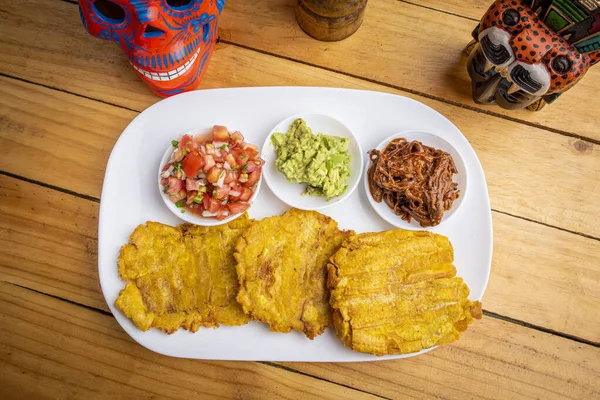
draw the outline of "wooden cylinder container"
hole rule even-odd
[[[319,40],[326,41],[338,41],[346,38],[354,33],[360,26],[363,20],[367,0],[298,0],[295,13],[297,21],[301,28],[309,35]]]

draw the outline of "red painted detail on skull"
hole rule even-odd
[[[142,80],[157,94],[165,96],[191,90],[200,82],[213,51],[217,35],[217,20],[225,0],[190,0],[185,6],[179,7],[170,6],[167,0],[79,0],[81,16],[89,33],[96,37],[113,41],[119,45]],[[108,2],[110,7],[104,7]]]

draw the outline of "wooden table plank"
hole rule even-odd
[[[98,278],[97,247],[98,203],[2,175],[0,177],[0,280],[7,281],[91,307],[105,311],[109,310],[102,295]]]
[[[318,42],[303,33],[296,23],[293,10],[295,3],[287,0],[270,0],[258,3],[243,1],[229,3],[220,21],[221,35],[224,40],[268,52],[400,87],[466,105],[470,107],[559,130],[600,140],[600,130],[596,122],[598,103],[596,94],[600,92],[600,68],[591,69],[583,80],[576,87],[564,94],[550,110],[539,113],[524,111],[516,112],[476,105],[472,100],[470,82],[466,69],[466,58],[463,53],[464,46],[471,40],[471,32],[477,23],[473,21],[395,0],[369,1],[363,24],[356,34],[343,41],[334,43]]]
[[[481,18],[492,4],[494,0],[405,0],[400,0],[398,1],[430,8],[444,13],[448,13],[463,17],[464,18],[474,20],[473,29]]]
[[[293,16],[293,3],[286,0],[271,0],[260,2],[228,2],[221,21],[221,36],[226,40],[311,63],[376,80],[475,108],[496,115],[506,115],[514,119],[600,140],[600,131],[594,121],[596,117],[594,103],[590,101],[600,89],[600,68],[591,71],[585,79],[550,108],[554,112],[506,112],[496,107],[479,108],[472,102],[468,77],[461,52],[463,47],[469,40],[474,25],[473,21],[393,0],[370,1],[364,25],[353,37],[338,43],[318,42],[305,35],[298,27]],[[140,110],[146,107],[150,95],[127,65],[127,61],[114,44],[90,37],[81,26],[76,5],[59,0],[32,0],[16,3],[0,0],[0,12],[5,8],[11,17],[0,25],[0,52],[3,62],[0,66],[0,72]],[[447,53],[448,62],[442,62],[431,56]],[[228,66],[214,58],[210,65],[220,65],[209,70]],[[266,73],[278,75],[280,71],[274,70]],[[300,77],[296,77],[300,84],[307,85]],[[582,105],[580,110],[574,111],[577,104]],[[405,27],[397,21],[407,21]],[[431,34],[423,29],[434,29]],[[501,137],[504,131],[496,131]],[[423,33],[424,41],[418,40]]]
[[[600,349],[490,317],[474,325],[460,342],[416,359],[357,364],[235,363],[171,359],[154,354],[135,344],[106,312],[107,308],[97,282],[97,202],[85,196],[98,197],[106,158],[120,131],[137,113],[58,91],[64,90],[139,110],[156,101],[140,83],[114,45],[91,38],[82,31],[74,4],[56,0],[30,0],[18,3],[0,0],[0,72],[58,89],[53,90],[0,76],[0,170],[41,182],[36,184],[0,174],[0,282],[0,299],[0,398],[152,398],[220,396],[227,398],[376,398],[368,393],[391,398],[600,398]],[[328,47],[303,36],[288,14],[294,4],[278,0],[258,3],[245,15],[250,3],[227,3],[233,17],[224,18],[223,36],[236,43],[332,69],[342,67],[344,72],[440,97],[441,102],[409,94],[444,113],[463,130],[479,154],[489,179],[494,215],[496,245],[492,278],[483,304],[487,310],[600,343],[600,322],[595,317],[600,299],[600,275],[596,254],[600,254],[600,241],[503,214],[508,213],[600,238],[600,206],[589,200],[600,196],[598,147],[590,141],[574,139],[519,124],[517,120],[544,125],[549,130],[564,129],[560,122],[573,125],[563,133],[600,138],[594,119],[595,102],[587,102],[582,112],[557,114],[510,113],[510,121],[496,108],[493,115],[469,110],[469,94],[458,87],[466,75],[463,64],[443,71],[440,64],[422,66],[432,51],[458,41],[466,19],[443,12],[466,13],[458,1],[423,3],[442,12],[391,0],[373,1],[376,17],[360,33],[348,41]],[[403,93],[388,87],[231,45],[219,45],[203,87],[244,86],[288,84],[353,87]],[[441,31],[456,28],[446,37],[427,36],[428,51],[408,41],[420,26]],[[560,99],[555,107],[598,92],[598,80],[591,86],[581,86]],[[417,55],[406,64],[394,65],[400,58],[390,50],[406,51],[413,49]],[[401,27],[392,25],[392,15],[415,19]],[[371,42],[378,44],[370,60],[354,59],[365,55]],[[266,22],[259,31],[248,24]],[[48,183],[64,189],[56,190],[42,186]],[[272,12],[276,19],[265,18],[264,11]],[[415,81],[414,65],[422,67]],[[314,49],[330,51],[315,56]],[[470,0],[477,9],[483,2]],[[64,192],[80,192],[79,198]],[[78,303],[72,304],[44,293]]]
[[[3,348],[0,354],[0,375],[11,382],[10,386],[0,385],[0,396],[12,389],[24,390],[36,398],[55,398],[69,389],[73,397],[89,396],[93,398],[135,397],[156,395],[161,398],[210,395],[228,398],[238,397],[331,398],[368,398],[366,394],[329,383],[337,382],[391,398],[446,398],[515,399],[536,397],[545,399],[592,398],[600,394],[600,349],[535,331],[493,318],[487,318],[474,324],[459,342],[414,359],[381,362],[336,364],[285,363],[287,367],[327,379],[319,380],[262,364],[250,363],[215,362],[169,358],[155,354],[134,343],[121,329],[112,317],[5,283],[0,283],[0,342]]]
[[[600,186],[596,183],[599,166],[596,147],[588,142],[562,137],[544,136],[544,131],[534,130],[516,123],[473,112],[414,95],[408,95],[433,107],[447,116],[462,129],[478,151],[487,173],[492,200],[492,206],[496,209],[574,231],[600,237],[600,223],[600,207],[587,201],[591,197],[600,196]],[[43,84],[76,91],[86,95],[100,96],[100,100],[135,99],[124,101],[128,106],[143,109],[157,100],[137,78],[116,46],[104,41],[89,39],[88,34],[66,31],[78,23],[77,16],[68,14],[68,3],[35,0],[41,8],[58,5],[57,19],[66,18],[61,24],[49,26],[44,37],[25,35],[18,36],[48,41],[47,45],[51,51],[43,49],[26,56],[31,57],[47,53],[49,59],[44,62],[30,62],[18,71],[31,71]],[[203,87],[274,85],[306,85],[337,86],[402,93],[389,88],[320,69],[229,46],[220,46],[213,58],[213,64],[220,67],[209,69]],[[544,154],[535,152],[537,159],[532,159],[533,149],[544,148],[548,154],[568,153],[565,160],[550,159]],[[58,43],[69,43],[73,48],[65,49],[51,49]],[[28,53],[26,48],[14,48],[15,53]],[[75,37],[80,37],[78,49],[72,42]],[[553,189],[557,181],[567,187]],[[564,165],[570,167],[557,169],[555,165]],[[37,74],[38,64],[44,71]],[[58,35],[48,42],[49,35]],[[96,54],[104,54],[105,58],[98,58]],[[492,153],[482,153],[482,147]],[[516,165],[514,159],[523,160]],[[591,182],[581,178],[590,178]]]
[[[409,95],[426,103],[445,115],[462,130],[473,146],[481,160],[486,174],[493,209],[600,238],[600,204],[588,200],[600,197],[600,146],[445,104]],[[106,162],[113,143],[134,116],[133,112],[0,76],[0,145],[9,150],[7,155],[0,160],[0,169],[58,186],[64,186],[77,192],[99,197]],[[385,90],[394,94],[398,91],[330,72],[231,46],[222,46],[215,56],[223,67],[209,70],[205,82],[208,87],[218,87],[232,83],[239,86],[293,84],[301,79],[307,84],[323,86],[343,86],[361,89]],[[32,148],[36,149],[34,162],[22,163],[23,158],[29,158]],[[63,178],[66,170],[70,170],[68,182]],[[59,111],[66,109],[72,110],[68,115]],[[33,118],[34,114],[43,118]]]
[[[484,309],[513,318],[600,343],[600,320],[589,316],[597,314],[597,306],[600,302],[600,271],[597,267],[597,256],[600,252],[600,241],[590,239],[498,213],[494,213],[495,245],[491,279],[484,298]],[[0,249],[0,279],[89,306],[108,310],[100,290],[97,275],[96,237],[98,208],[96,203],[9,177],[0,175]],[[45,199],[41,204],[36,203],[38,198]],[[55,243],[65,243],[62,248]]]
[[[116,139],[138,113],[58,91],[6,78],[0,76],[0,145],[4,150],[0,162],[0,170],[14,173],[83,194],[99,198],[107,161]]]
[[[473,325],[456,344],[437,349],[426,355],[400,361],[385,361],[366,364],[340,363],[336,364],[302,363],[283,363],[305,373],[327,376],[329,380],[344,384],[349,384],[386,397],[405,398],[405,393],[422,392],[427,394],[426,398],[489,399],[584,399],[600,398],[600,349],[490,318],[484,318],[481,323]]]
[[[353,398],[372,399],[376,396],[264,364],[200,361],[171,358],[154,353],[136,344],[119,326],[113,317],[5,283],[0,283],[0,347],[0,376],[11,385],[0,384],[0,398],[14,397],[14,389],[35,399],[76,398],[96,399],[133,398],[200,398],[207,395],[213,398],[275,398],[292,399],[298,396],[317,399],[325,398],[336,399]]]

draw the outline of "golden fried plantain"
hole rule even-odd
[[[218,327],[220,323],[233,326],[248,323],[248,318],[235,300],[238,285],[233,254],[235,244],[244,230],[254,222],[244,215],[227,224],[215,227],[202,227],[189,224],[173,227],[154,222],[138,226],[130,237],[130,243],[122,247],[118,263],[120,277],[128,282],[115,301],[115,305],[140,329],[145,331],[152,327],[158,328],[169,334],[177,331],[180,327],[195,332],[200,326]]]
[[[252,318],[269,324],[272,331],[288,333],[293,329],[303,332],[311,339],[322,333],[327,326],[331,325],[331,310],[329,304],[329,295],[326,287],[328,259],[352,232],[340,231],[334,220],[317,212],[292,209],[281,216],[266,218],[254,224],[242,235],[236,246],[237,272],[240,286],[237,298],[243,309]]]
[[[462,279],[456,276],[456,270],[453,264],[453,248],[445,236],[423,231],[396,230],[377,233],[366,233],[350,237],[331,258],[329,266],[328,286],[331,290],[330,302],[333,309],[333,319],[338,337],[349,347],[356,351],[381,355],[410,353],[455,341],[474,318],[481,319],[481,302],[468,300],[469,289]]]

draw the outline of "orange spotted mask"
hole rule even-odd
[[[591,66],[600,60],[600,0],[498,0],[493,3],[473,33],[476,44],[472,50],[468,62],[468,70],[473,86],[473,99],[480,104],[495,104],[507,109],[531,108],[532,104],[549,103],[581,80]]]

